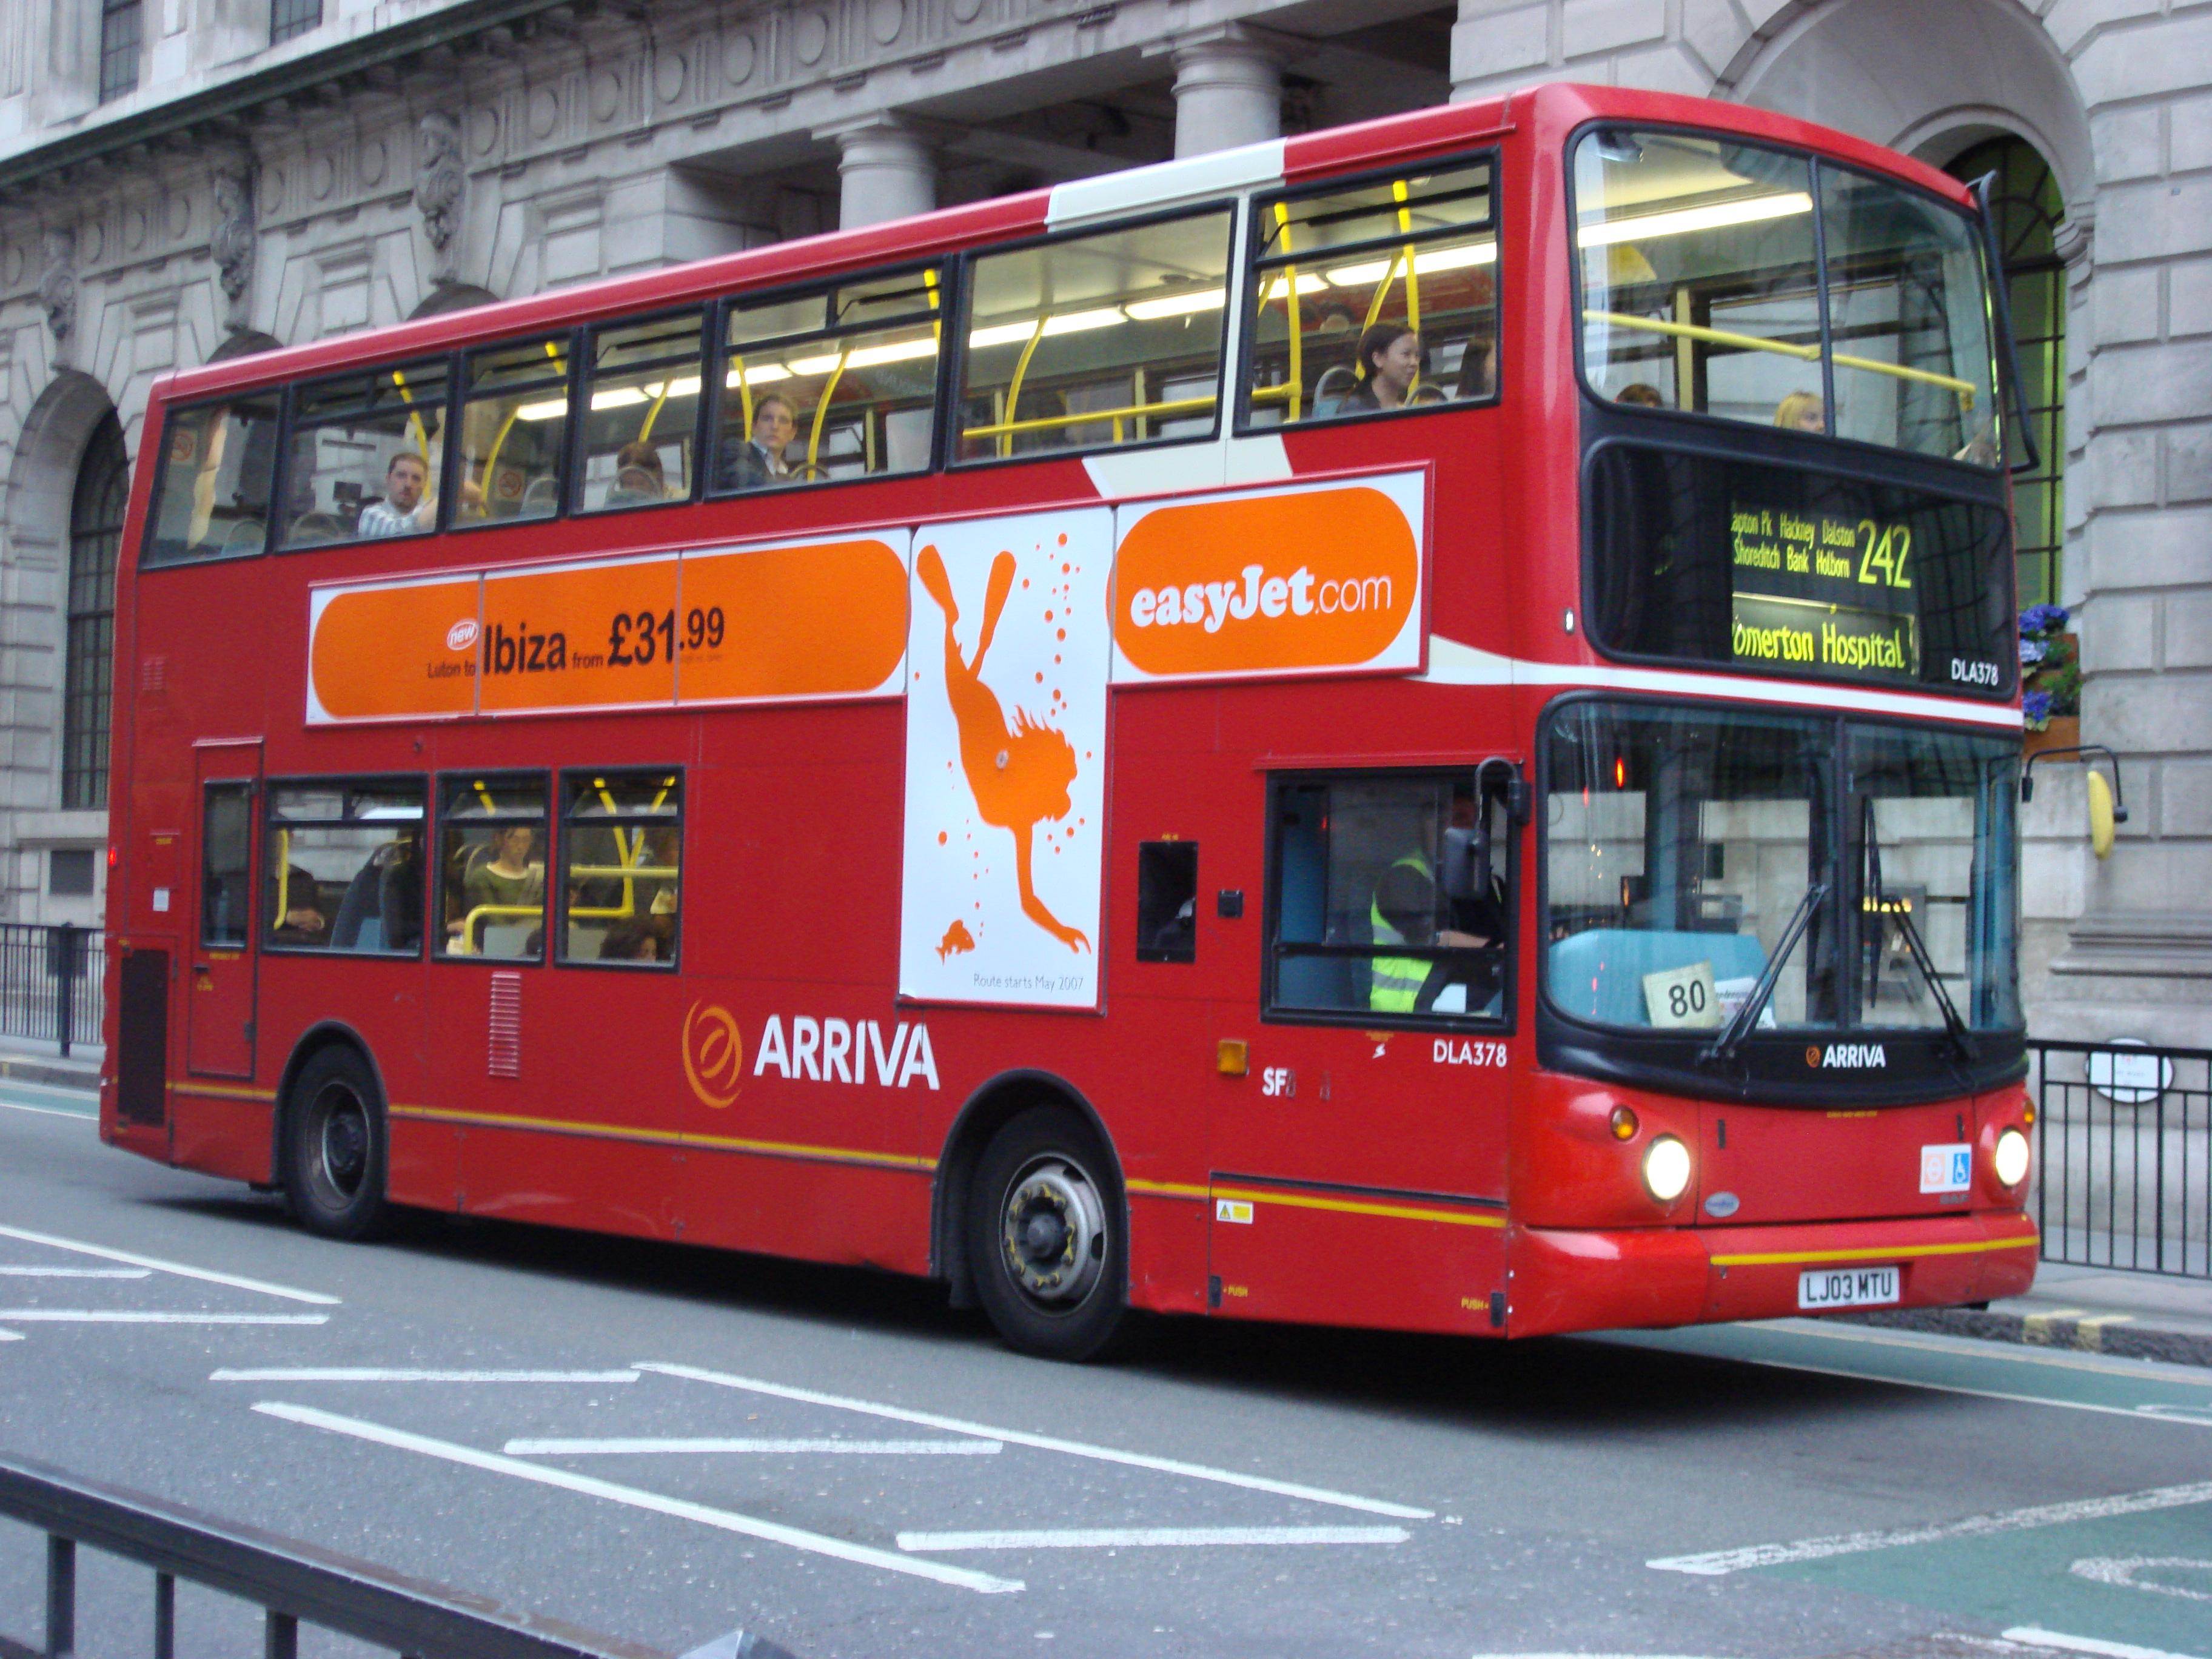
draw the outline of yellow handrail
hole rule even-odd
[[[745,438],[749,441],[753,425],[753,405],[750,386],[746,374],[744,358],[741,354],[732,353],[731,361],[738,374],[741,403],[741,411]]]
[[[413,396],[405,381],[403,371],[393,369],[391,375],[404,401],[410,407],[409,423],[416,439],[419,453],[428,469],[428,455],[427,433],[419,413],[415,410]]]
[[[498,916],[513,916],[530,918],[543,917],[543,903],[538,905],[524,906],[490,904],[479,905],[468,912],[463,920],[460,943],[454,954],[482,954],[480,945],[472,942],[474,930],[479,919]]]
[[[1584,319],[1674,337],[1768,352],[1810,362],[1820,359],[1818,345],[1805,345],[1698,325],[1634,316],[1606,311],[1585,309]],[[1973,408],[1978,389],[1967,380],[1905,365],[1894,364],[1837,352],[1832,360],[1838,365],[1939,386],[1960,396],[1964,409]]]
[[[1285,266],[1283,277],[1285,301],[1289,328],[1289,357],[1290,410],[1286,419],[1292,423],[1302,418],[1303,398],[1303,374],[1302,355],[1303,317],[1297,301],[1297,273],[1295,263]],[[1287,204],[1278,202],[1274,209],[1285,253],[1293,252]]]
[[[1006,395],[1006,409],[1010,417],[1018,410],[1020,391],[1033,355],[1043,335],[1049,313],[1041,311],[1035,325],[1017,363]],[[983,428],[968,435],[982,435],[988,431],[1000,434],[1000,453],[1001,457],[1010,456],[1017,423],[1011,420],[989,428]]]
[[[810,435],[805,465],[810,471],[817,470],[818,447],[835,391],[845,371],[851,348],[848,341],[841,346],[836,362],[820,394]]]
[[[1211,393],[1200,396],[1131,405],[1118,408],[1036,417],[963,428],[963,438],[1000,437],[1003,454],[1013,434],[1023,432],[1067,427],[1103,421],[1117,421],[1180,413],[1212,407],[1218,400],[1218,394]]]

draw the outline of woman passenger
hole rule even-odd
[[[1346,413],[1395,410],[1405,406],[1422,363],[1421,341],[1418,332],[1400,324],[1379,324],[1367,328],[1359,337],[1356,366],[1362,378],[1358,385],[1343,398],[1337,412]]]

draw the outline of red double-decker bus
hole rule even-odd
[[[1027,1351],[1094,1354],[1135,1310],[1503,1335],[1978,1300],[2021,1291],[2033,1273],[2016,945],[2018,715],[2001,290],[1974,197],[1938,173],[1839,134],[1740,106],[1563,85],[1163,165],[191,371],[156,388],[132,495],[118,604],[106,1139],[173,1164],[281,1188],[308,1227],[356,1237],[400,1204],[883,1267],[941,1279]]]

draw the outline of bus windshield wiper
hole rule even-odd
[[[1808,926],[1811,917],[1830,892],[1829,884],[1816,880],[1810,883],[1785,928],[1776,950],[1753,988],[1717,1039],[1699,1053],[1700,1062],[1729,1060],[1753,1028],[1776,989],[1783,968]]]
[[[1936,1001],[1951,1042],[1962,1059],[1972,1060],[1978,1057],[1977,1043],[1946,990],[1908,905],[1900,898],[1893,902],[1883,889],[1880,843],[1872,795],[1863,797],[1863,838],[1866,851],[1866,895],[1874,900],[1877,929],[1883,915],[1895,919],[1910,954]],[[1876,954],[1874,970],[1875,986],[1879,989],[1880,957]]]

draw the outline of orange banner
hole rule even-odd
[[[312,699],[309,719],[326,721],[402,717],[430,718],[473,713],[477,663],[477,579],[473,574],[460,579],[342,591],[315,596],[310,656]]]
[[[666,557],[629,562],[549,568],[513,574],[486,572],[480,648],[483,713],[562,709],[673,702],[678,634],[676,558]]]
[[[1356,484],[1229,496],[1168,504],[1129,515],[1116,554],[1114,639],[1133,678],[1212,676],[1368,667],[1419,667],[1419,617],[1421,479],[1407,475]]]
[[[894,681],[906,646],[908,576],[902,555],[882,539],[860,540],[687,556],[683,563],[681,615],[678,617],[682,701],[790,698],[867,693]]]

